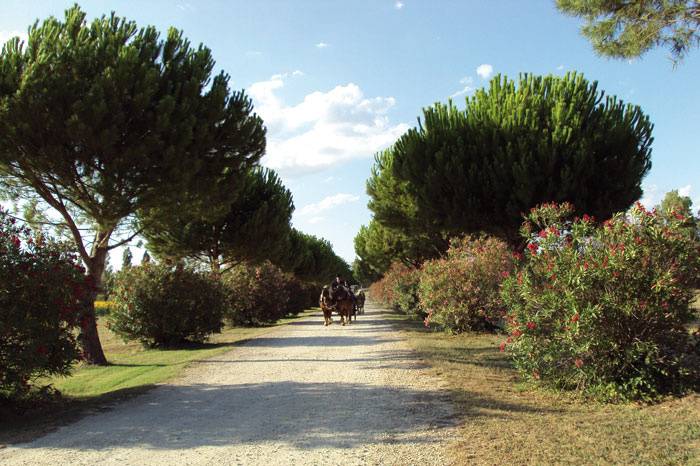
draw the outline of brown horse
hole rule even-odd
[[[359,314],[364,314],[364,305],[366,297],[364,291],[360,290],[357,295],[356,302],[357,300],[357,305],[356,303],[357,309]]]
[[[354,308],[353,303],[353,297],[350,291],[343,286],[338,286],[336,289],[331,291],[331,296],[335,304],[337,311],[341,318],[341,322],[343,326],[351,323],[351,317],[352,317]]]
[[[323,313],[324,317],[324,326],[329,326],[332,322],[332,311],[337,308],[331,297],[330,291],[328,286],[324,286],[321,293],[319,300],[319,305]]]

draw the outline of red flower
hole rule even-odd
[[[517,261],[519,261],[523,258],[522,254],[518,252],[514,252],[513,254],[513,258]]]
[[[584,363],[582,359],[578,358],[575,361],[575,366],[580,369],[582,367]]]
[[[502,270],[501,275],[504,278],[508,278],[510,274],[509,273],[508,271],[503,271]]]
[[[530,243],[527,247],[530,251],[532,255],[536,255],[539,248],[539,246],[538,245],[534,243]]]
[[[573,322],[574,323],[579,321],[580,317],[579,313],[577,311],[571,318],[571,322]]]
[[[14,246],[18,248],[20,247],[21,243],[20,239],[16,236],[14,234],[11,238],[11,241]]]
[[[512,336],[514,337],[518,337],[522,335],[522,331],[521,330],[516,328],[516,329],[512,331]]]
[[[500,352],[504,352],[505,350],[506,344],[507,343],[503,342],[499,345],[499,348]]]
[[[585,222],[589,222],[591,219],[591,218],[588,214],[584,214],[582,219],[584,223]]]
[[[526,323],[526,327],[530,330],[534,330],[536,328],[536,324],[533,322],[531,321]]]

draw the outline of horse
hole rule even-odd
[[[323,287],[319,300],[319,305],[323,313],[324,317],[324,326],[329,326],[332,322],[332,311],[337,308],[335,303],[334,305],[331,295],[329,287],[327,285]]]
[[[357,310],[359,314],[364,314],[364,311],[365,295],[364,291],[360,290],[357,295],[356,298],[356,302]]]
[[[335,304],[335,308],[341,318],[341,322],[343,326],[351,323],[351,318],[353,314],[354,304],[353,296],[350,290],[343,286],[338,286],[330,292],[331,297]]]

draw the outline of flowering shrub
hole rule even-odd
[[[695,335],[690,335],[686,326],[692,317],[689,305],[693,295],[691,285],[700,270],[700,253],[696,242],[681,230],[685,219],[679,218],[668,221],[638,204],[627,215],[619,213],[599,227],[589,216],[569,220],[573,206],[550,204],[533,210],[521,230],[528,243],[522,270],[505,281],[502,294],[509,308],[508,325],[510,336],[501,346],[512,353],[516,366],[525,376],[559,388],[578,389],[606,400],[651,399],[662,393],[680,391],[697,381],[700,364],[700,346]]]
[[[227,301],[222,284],[206,275],[179,267],[174,269],[169,266],[150,263],[141,266],[124,269],[117,274],[114,291],[112,296],[113,302],[109,326],[113,331],[127,340],[138,340],[146,346],[155,347],[171,347],[178,346],[191,342],[202,342],[212,333],[220,332]]]
[[[50,241],[42,237],[34,237],[28,229],[18,227],[10,217],[0,209],[0,397],[18,398],[27,393],[32,379],[49,375],[64,375],[69,373],[71,366],[79,357],[75,328],[80,324],[80,301],[88,291],[83,269],[78,263],[77,259],[64,245]]]
[[[287,275],[270,262],[265,262],[259,265],[242,264],[235,267],[225,275],[224,280],[230,303],[225,314],[226,321],[233,325],[262,325],[272,323],[287,315],[289,307],[289,289],[286,283],[288,279]]]
[[[435,323],[451,331],[458,332],[493,329],[505,313],[504,306],[499,293],[499,287],[504,278],[513,273],[515,259],[508,245],[504,241],[490,237],[469,238],[453,239],[446,258],[437,259],[426,262],[422,269],[419,289],[421,305],[427,311],[426,324]]]
[[[409,267],[399,262],[395,262],[390,267],[385,274],[383,278],[371,286],[369,291],[372,298],[377,300],[394,309],[405,314],[411,314],[423,319],[425,316],[420,305],[418,294],[418,286],[421,274],[420,269]]]

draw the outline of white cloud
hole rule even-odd
[[[308,223],[314,225],[323,222],[325,219],[325,217],[319,216],[315,217],[313,217],[308,220]]]
[[[564,70],[565,66],[563,64],[559,64],[561,65],[558,65],[556,69],[559,71],[560,71]]]
[[[334,181],[339,180],[334,176],[329,176],[322,180],[323,183],[330,183]]]
[[[644,205],[646,209],[651,209],[657,205],[660,201],[659,193],[659,189],[657,185],[646,185],[642,184],[643,195],[639,202]]]
[[[394,5],[395,9],[400,10],[404,7],[404,3],[402,1],[398,0],[397,0]]]
[[[262,163],[286,176],[312,173],[354,159],[368,158],[378,151],[390,145],[410,127],[405,124],[391,124],[387,115],[388,111],[395,105],[395,99],[391,97],[366,98],[358,85],[352,83],[337,86],[327,92],[317,91],[306,95],[301,102],[295,105],[286,105],[277,93],[285,86],[287,74],[273,75],[269,80],[255,83],[248,88],[248,93],[254,99],[255,110],[263,119],[268,129],[267,151]]]
[[[14,37],[19,37],[21,42],[27,43],[27,39],[28,37],[26,32],[22,32],[17,30],[10,31],[0,31],[0,48],[6,42],[10,39]]]
[[[315,45],[315,46],[320,49],[326,48],[329,47],[329,44],[324,42],[320,42]]]
[[[302,76],[305,74],[300,70],[297,69],[292,72],[291,75],[295,77]]]
[[[340,193],[330,196],[328,196],[316,203],[308,204],[299,210],[299,215],[303,216],[308,215],[315,214],[317,215],[322,212],[337,206],[358,201],[360,198],[359,196],[345,193]]]
[[[692,188],[692,185],[689,184],[685,186],[678,189],[678,194],[681,196],[690,197],[690,193]]]
[[[475,89],[472,77],[468,76],[461,79],[460,82],[463,86],[461,90],[454,93],[449,97],[455,97],[473,92]]]
[[[488,79],[493,73],[493,66],[489,64],[480,64],[476,69],[476,71],[477,75],[483,79]]]
[[[188,2],[178,2],[177,4],[176,2],[176,7],[180,10],[184,12],[190,11],[194,11],[196,10],[192,4]]]

